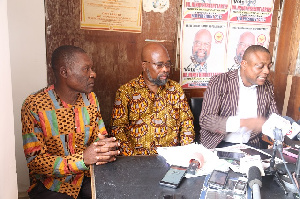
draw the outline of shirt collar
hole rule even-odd
[[[249,87],[245,86],[242,80],[240,73],[240,69],[239,67],[238,72],[239,82],[240,86],[246,89],[253,89],[257,87],[257,85],[253,85]]]

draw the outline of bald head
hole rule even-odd
[[[169,55],[167,50],[164,46],[159,43],[148,43],[143,47],[141,55],[142,61],[143,77],[148,87],[154,92],[156,92],[159,86],[165,85],[167,83],[170,70],[171,66],[171,63]]]
[[[246,49],[250,46],[255,44],[255,37],[253,33],[249,32],[245,32],[240,36],[239,41],[236,50],[235,62],[238,64],[240,64],[242,60],[242,58]]]
[[[202,29],[198,31],[195,35],[194,41],[205,40],[206,42],[210,42],[211,44],[212,38],[211,34],[208,30],[204,29]]]
[[[260,45],[253,45],[249,47],[248,47],[245,52],[243,56],[243,60],[248,61],[250,61],[251,57],[251,55],[257,52],[263,52],[268,53],[271,58],[271,56],[269,50],[264,47]]]
[[[169,57],[168,51],[167,50],[162,44],[158,43],[148,43],[143,47],[142,51],[141,56],[142,61],[147,61],[152,60],[159,55],[167,55]]]
[[[255,37],[253,33],[249,32],[243,32],[245,33],[241,34],[239,41],[239,43],[241,42],[245,42],[244,43],[253,45],[255,42]]]
[[[211,33],[208,30],[204,29],[200,29],[195,35],[192,51],[192,56],[194,60],[198,63],[205,63],[210,54],[212,39]]]

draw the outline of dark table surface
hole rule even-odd
[[[176,199],[199,199],[202,187],[205,177],[185,178],[184,177],[180,185],[177,189],[168,188],[160,185],[159,182],[164,176],[170,166],[166,163],[164,158],[160,156],[130,156],[128,157],[117,157],[117,161],[102,165],[94,166],[93,170],[94,180],[95,178],[94,196],[98,199],[109,199],[113,198],[118,199],[152,199],[156,198],[161,199],[169,195]],[[263,179],[263,186],[261,189],[261,199],[278,199],[282,198],[288,199],[293,198],[292,193],[285,195],[283,190],[274,182],[272,176],[265,176]]]

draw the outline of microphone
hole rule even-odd
[[[290,135],[292,126],[290,121],[274,113],[271,114],[271,115],[265,123],[263,124],[262,129],[262,133],[270,137],[271,139],[275,140],[274,130],[278,131],[275,129],[281,130],[281,136],[276,137],[281,139],[279,140],[277,140],[282,142],[284,140],[284,136],[286,135]]]
[[[258,167],[254,166],[253,166],[249,168],[248,175],[248,183],[251,189],[252,189],[253,199],[261,199],[260,188],[261,186],[262,188],[262,181],[261,172]]]

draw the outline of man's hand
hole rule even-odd
[[[96,165],[103,164],[114,161],[116,160],[115,155],[119,155],[120,151],[116,149],[119,145],[119,144],[114,137],[107,138],[103,135],[98,134],[98,136],[100,140],[96,142],[95,142],[88,147],[86,149],[83,153],[83,157],[85,165],[89,166],[90,165],[96,163]]]
[[[260,132],[262,131],[262,127],[265,122],[266,122],[266,118],[264,117],[260,117],[256,118],[242,119],[240,121],[240,127],[246,127],[246,128],[255,132]]]

